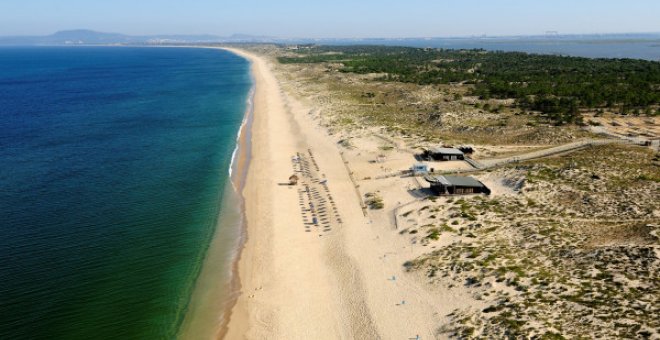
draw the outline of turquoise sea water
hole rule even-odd
[[[208,49],[130,48],[0,48],[0,339],[146,339],[175,337],[183,320],[202,261],[214,234],[223,232],[223,225],[216,226],[222,194],[228,181],[228,170],[251,84],[248,62],[228,52]]]

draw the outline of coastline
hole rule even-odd
[[[245,186],[250,162],[251,148],[251,131],[254,114],[254,97],[256,85],[251,68],[252,61],[239,55],[250,63],[250,77],[252,81],[252,85],[247,97],[245,112],[236,137],[236,144],[228,171],[229,179],[224,189],[223,200],[219,209],[219,218],[215,229],[226,223],[230,225],[221,233],[215,232],[195,285],[188,310],[178,334],[178,338],[186,339],[211,338],[222,338],[226,332],[230,315],[240,291],[240,281],[238,275],[238,265],[243,247],[247,239],[246,227],[245,202],[242,192]],[[230,271],[222,284],[222,290],[217,285],[218,274],[226,273],[227,263]],[[192,48],[208,48],[224,50],[237,55],[238,54],[223,48],[201,46]],[[226,244],[233,244],[229,248]]]
[[[234,48],[220,47],[218,49],[227,51],[248,60],[250,64],[250,75],[253,83],[249,97],[249,107],[246,113],[245,124],[241,126],[239,134],[239,143],[237,144],[238,158],[236,165],[241,178],[232,178],[232,184],[236,193],[240,197],[242,218],[241,225],[241,236],[237,247],[235,256],[232,260],[231,291],[229,299],[224,307],[219,328],[214,338],[221,339],[225,339],[229,331],[229,326],[232,315],[244,313],[243,306],[239,304],[239,298],[241,294],[241,286],[240,266],[243,253],[244,253],[249,234],[245,192],[248,179],[250,176],[250,167],[253,143],[252,138],[253,134],[252,132],[255,116],[255,99],[258,85],[256,75],[258,71],[255,67],[255,56]],[[241,324],[241,328],[246,325]]]
[[[221,47],[219,49],[232,53],[247,60],[250,64],[250,77],[252,80],[252,87],[250,91],[248,107],[246,111],[245,123],[241,126],[237,146],[238,155],[237,156],[236,166],[238,170],[235,174],[240,174],[240,178],[238,177],[234,178],[230,168],[232,187],[233,185],[236,195],[240,196],[241,216],[241,234],[234,258],[232,260],[232,269],[230,291],[229,299],[223,308],[222,315],[218,331],[213,338],[220,339],[225,339],[229,330],[229,323],[237,306],[241,290],[241,278],[239,272],[239,267],[245,246],[248,240],[248,232],[246,210],[246,198],[244,192],[249,175],[252,150],[252,130],[254,121],[255,109],[255,99],[257,88],[257,83],[255,74],[253,57],[239,50],[231,48]]]
[[[235,54],[248,60],[252,85],[249,94],[244,121],[241,125],[237,138],[237,145],[233,155],[230,170],[230,182],[232,186],[235,197],[238,198],[240,209],[240,217],[239,230],[240,236],[235,249],[233,249],[233,257],[231,260],[231,273],[229,287],[229,294],[222,311],[220,325],[213,338],[223,339],[228,331],[228,326],[232,311],[237,302],[241,288],[238,266],[241,258],[242,250],[248,238],[246,213],[245,206],[246,202],[243,193],[247,182],[250,165],[252,150],[252,127],[254,120],[254,100],[257,85],[252,68],[253,61],[246,57],[226,48],[219,48]]]

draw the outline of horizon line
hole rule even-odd
[[[14,38],[29,37],[48,37],[63,32],[70,32],[81,31],[105,34],[115,34],[130,37],[146,37],[169,36],[209,36],[219,38],[230,38],[236,36],[244,36],[252,38],[262,38],[282,40],[363,40],[371,39],[386,40],[411,39],[443,39],[488,38],[504,38],[527,37],[559,37],[582,36],[621,35],[652,35],[656,34],[660,35],[660,31],[615,32],[568,33],[564,33],[552,31],[548,31],[544,33],[512,34],[493,35],[486,33],[482,34],[434,36],[408,36],[392,37],[374,36],[332,37],[314,37],[292,36],[287,37],[279,36],[272,36],[256,34],[240,33],[235,33],[227,35],[223,35],[211,33],[165,33],[143,34],[135,34],[105,31],[83,28],[78,29],[66,29],[58,30],[52,33],[39,35],[0,35],[0,39],[10,37]]]

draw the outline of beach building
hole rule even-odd
[[[488,195],[492,192],[490,189],[486,187],[483,183],[472,177],[454,176],[430,176],[425,176],[425,180],[430,183],[430,187],[433,192],[438,195],[451,195],[474,194],[482,193]]]
[[[464,160],[465,156],[464,152],[456,148],[450,148],[439,147],[426,150],[422,153],[422,158],[429,160],[447,161],[460,160]]]

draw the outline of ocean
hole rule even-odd
[[[238,132],[245,114],[252,85],[247,61],[226,51],[212,49],[97,47],[17,47],[0,49],[0,339],[144,339],[176,337],[191,309],[191,300],[209,245],[228,248],[214,251],[227,257],[214,263],[221,284],[231,272],[230,260],[239,234],[240,214],[229,172]],[[207,290],[221,286],[206,283]]]

